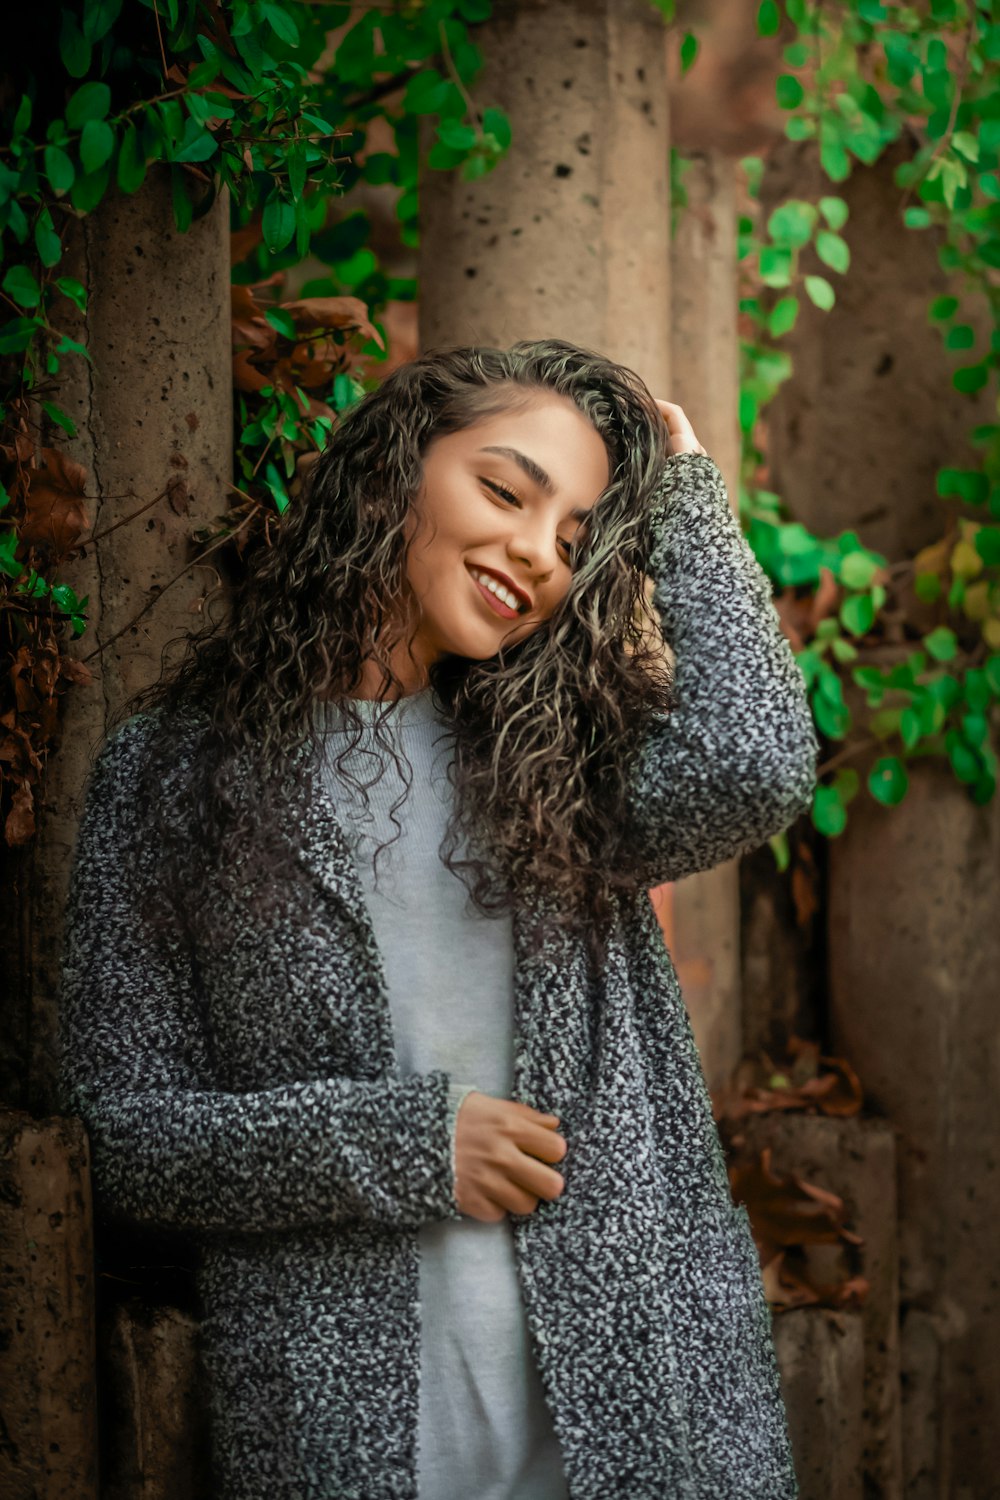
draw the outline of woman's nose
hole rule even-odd
[[[547,577],[553,570],[558,560],[558,540],[555,530],[540,523],[534,526],[524,522],[524,518],[519,516],[518,520],[522,522],[508,540],[507,550],[510,557],[524,565],[537,577]]]

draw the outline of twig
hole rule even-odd
[[[163,76],[166,82],[168,72],[168,68],[163,40],[157,0],[153,0],[153,8],[156,26],[158,42],[160,47]]]
[[[215,550],[234,536],[250,522],[256,513],[262,506],[257,502],[254,510],[235,527],[218,538],[196,557],[192,559],[152,597],[147,602],[141,610],[107,640],[103,642],[81,660],[85,663],[99,655],[131,628],[160,600],[169,588],[194,567],[198,565]]]
[[[151,500],[145,503],[136,511],[119,519],[103,531],[95,533],[85,539],[82,545],[88,545],[103,539],[112,533],[117,528],[137,518],[165,497],[169,491],[165,489]],[[116,498],[109,496],[100,496],[104,499]]]

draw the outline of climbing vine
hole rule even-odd
[[[767,404],[795,371],[782,341],[794,329],[803,296],[824,312],[835,306],[838,280],[850,274],[847,202],[838,190],[858,166],[872,166],[903,133],[913,149],[895,170],[903,226],[914,235],[937,230],[939,262],[959,294],[929,298],[927,315],[942,334],[941,380],[970,397],[997,390],[1000,337],[1000,10],[994,0],[931,0],[929,5],[884,4],[879,0],[840,0],[835,6],[808,0],[762,0],[757,13],[758,33],[786,39],[775,90],[789,140],[813,142],[828,186],[816,202],[791,199],[764,216],[759,201],[765,162],[759,156],[742,162],[751,209],[741,220],[739,252],[745,280],[740,420],[744,439],[742,507],[751,545],[779,589],[812,595],[811,625],[798,653],[819,730],[829,747],[813,807],[813,822],[828,837],[841,833],[861,780],[849,761],[859,751],[877,749],[866,787],[880,804],[895,806],[907,793],[909,763],[922,757],[944,758],[978,804],[993,798],[998,761],[991,716],[1000,697],[1000,423],[971,421],[969,434],[955,433],[956,452],[969,440],[980,456],[977,467],[963,467],[945,453],[936,480],[942,507],[942,539],[913,558],[886,559],[851,531],[833,539],[815,536],[789,515],[781,497],[761,485],[761,426]],[[908,607],[911,594],[934,612],[932,624]],[[978,329],[960,315],[962,307],[979,306]]]
[[[25,17],[24,46],[6,75],[0,129],[0,388],[0,645],[4,661],[0,732],[0,772],[9,801],[4,827],[8,843],[24,843],[34,832],[33,796],[58,719],[57,699],[70,683],[89,680],[89,670],[60,647],[87,629],[87,602],[60,578],[60,568],[87,533],[86,472],[69,454],[76,427],[58,397],[67,361],[89,360],[82,328],[88,291],[69,269],[78,226],[110,192],[137,193],[150,173],[167,174],[177,229],[185,231],[227,190],[234,233],[234,380],[237,389],[236,482],[229,514],[192,538],[206,552],[232,541],[241,552],[256,521],[287,508],[304,455],[322,448],[337,417],[364,389],[358,362],[385,357],[377,314],[389,301],[413,299],[414,282],[385,274],[370,246],[371,226],[364,211],[337,215],[330,207],[358,181],[395,186],[402,241],[415,243],[419,128],[425,117],[432,130],[429,166],[473,177],[489,172],[510,144],[510,126],[500,109],[478,107],[470,92],[483,61],[472,34],[490,12],[489,0],[402,0],[390,10],[283,0],[67,0]],[[282,296],[287,272],[306,258],[318,271],[294,299]],[[366,149],[374,121],[380,122],[381,150]]]

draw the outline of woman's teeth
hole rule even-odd
[[[518,612],[522,612],[524,608],[523,602],[490,574],[474,569],[470,569],[473,577],[491,592],[509,608]]]

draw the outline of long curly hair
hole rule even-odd
[[[569,589],[551,619],[486,661],[447,656],[430,669],[431,692],[452,736],[453,813],[440,854],[484,912],[509,908],[526,882],[540,882],[555,894],[561,922],[582,925],[599,952],[617,887],[627,886],[626,782],[645,731],[671,707],[671,684],[644,585],[655,487],[668,451],[664,422],[644,382],[627,368],[565,341],[522,341],[507,349],[460,347],[433,351],[397,369],[345,415],[281,523],[275,542],[257,547],[234,594],[230,616],[189,637],[183,660],[123,706],[122,717],[145,711],[153,718],[143,794],[156,823],[161,874],[155,889],[203,926],[211,923],[210,881],[235,861],[260,873],[255,900],[264,905],[289,857],[290,793],[308,796],[321,748],[316,700],[337,701],[349,732],[340,767],[366,728],[383,755],[401,757],[383,709],[364,722],[349,698],[366,659],[378,664],[391,699],[400,686],[389,663],[414,614],[406,575],[407,521],[422,481],[422,458],[432,441],[550,392],[570,399],[594,426],[607,447],[610,478],[574,551]],[[174,724],[180,716],[197,728],[197,749],[179,772]]]

